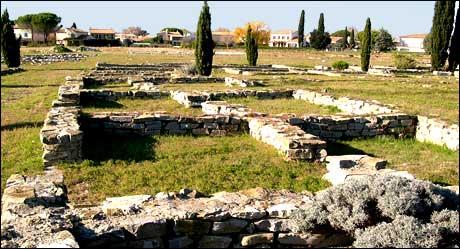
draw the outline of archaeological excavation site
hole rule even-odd
[[[384,239],[404,244],[391,236],[402,233],[412,233],[409,226],[419,226],[421,231],[410,235],[417,239],[417,246],[451,246],[457,244],[458,226],[458,186],[442,186],[418,179],[408,171],[387,168],[387,159],[365,154],[329,154],[336,142],[387,136],[399,141],[408,139],[437,144],[458,152],[458,127],[432,118],[410,114],[379,102],[332,96],[328,93],[294,88],[268,88],[264,80],[249,79],[248,75],[271,75],[276,79],[281,76],[291,75],[302,76],[314,74],[338,74],[324,69],[310,70],[282,65],[245,66],[233,64],[214,65],[219,76],[197,76],[190,72],[192,65],[183,63],[141,64],[117,64],[97,63],[91,71],[74,76],[67,76],[57,92],[40,131],[40,140],[42,144],[44,172],[36,176],[16,175],[9,176],[2,198],[2,247],[114,247],[173,248],[196,247],[204,248],[253,247],[323,247],[344,246],[371,247],[385,245]],[[215,140],[225,136],[237,137],[246,134],[257,143],[266,144],[278,152],[273,155],[287,162],[304,162],[323,165],[327,170],[321,178],[331,186],[317,193],[257,187],[233,192],[204,193],[197,189],[185,187],[175,191],[108,197],[97,203],[87,203],[82,197],[70,198],[61,166],[81,163],[88,159],[87,146],[107,146],[103,140],[121,139],[126,144],[131,139],[167,136],[198,138],[205,136]],[[305,114],[260,112],[240,103],[233,103],[238,99],[250,99],[256,106],[281,99],[325,107],[334,107],[335,114]],[[117,105],[119,101],[139,101],[138,109],[123,111],[93,111]],[[145,112],[143,107],[153,101],[159,102],[158,110]],[[173,100],[178,105],[169,111],[162,110],[162,103]],[[221,85],[206,91],[206,85]],[[363,74],[351,71],[343,74],[358,75]],[[117,182],[113,182],[109,188],[117,189]],[[310,113],[307,105],[304,113]]]
[[[273,2],[125,2],[96,3],[30,2],[23,4],[2,0],[1,38],[1,248],[387,248],[460,248],[459,209],[459,98],[460,30],[458,1],[440,1],[420,3],[347,3]],[[270,27],[298,27],[289,17],[295,16],[300,13],[298,28],[277,30]],[[50,7],[62,16],[49,12],[36,12]],[[249,21],[259,14],[268,21]],[[226,18],[214,18],[224,12]]]

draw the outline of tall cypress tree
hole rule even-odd
[[[348,47],[348,43],[347,38],[348,40],[348,34],[347,27],[345,27],[343,40],[342,45],[343,48],[347,48]]]
[[[318,24],[318,33],[320,34],[324,34],[325,30],[324,21],[324,14],[322,13],[321,12]]]
[[[2,36],[1,43],[1,52],[5,62],[8,67],[20,67],[20,43],[21,37],[16,39],[13,28],[13,24],[9,18],[9,15],[7,9],[5,9],[1,17],[1,38]]]
[[[198,22],[197,27],[196,37],[195,54],[195,62],[198,73],[201,75],[210,76],[212,69],[212,63],[214,52],[213,54],[214,43],[212,39],[211,24],[211,16],[209,11],[209,7],[206,0],[204,4],[201,11]]]
[[[257,41],[255,37],[252,32],[251,26],[249,25],[246,36],[245,40],[246,54],[247,59],[250,66],[256,66],[258,55],[258,46]]]
[[[371,23],[370,18],[367,18],[365,27],[363,41],[361,45],[362,46],[361,51],[361,69],[366,72],[368,71],[370,61],[371,49]]]
[[[299,48],[303,46],[304,38],[304,24],[305,12],[306,11],[302,10],[299,22],[298,31],[298,46]]]
[[[354,29],[352,29],[350,36],[350,47],[353,48],[354,48],[356,44],[355,44]]]
[[[456,14],[455,21],[455,28],[451,38],[449,51],[448,64],[448,70],[453,72],[460,63],[460,15],[459,17],[460,11],[460,7],[459,7]]]
[[[436,1],[434,11],[432,30],[431,57],[432,70],[440,70],[445,64],[448,55],[447,51],[449,46],[449,42],[453,26],[455,11],[455,1]]]

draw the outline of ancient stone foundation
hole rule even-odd
[[[102,113],[94,113],[80,118],[81,128],[85,133],[95,133],[115,136],[120,135],[130,136],[137,135],[188,135],[201,135],[220,136],[248,132],[247,122],[242,121],[239,117],[223,115],[186,116],[169,114],[164,112],[150,113],[144,113],[142,114],[134,112],[128,113]]]
[[[459,150],[459,126],[456,124],[449,125],[445,122],[434,119],[431,119],[424,116],[417,116],[418,121],[417,124],[416,135],[416,139],[423,142],[430,142],[439,145],[444,145],[448,148],[452,150]]]
[[[22,62],[26,63],[37,64],[48,64],[56,62],[75,61],[79,61],[87,57],[88,57],[88,55],[76,53],[66,53],[64,54],[54,54],[32,55],[25,55],[21,57],[22,61]]]

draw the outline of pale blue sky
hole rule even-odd
[[[286,29],[297,29],[300,12],[303,8],[306,12],[306,23],[305,29],[307,33],[317,26],[319,14],[324,12],[326,31],[333,32],[346,26],[353,26],[362,31],[367,17],[371,18],[373,28],[377,29],[383,27],[395,36],[414,33],[429,33],[432,21],[434,1],[388,2],[347,2],[343,1],[327,2],[275,1],[259,2],[242,2],[232,1],[225,2],[209,1],[212,18],[212,28],[225,27],[232,30],[236,27],[248,22],[257,20],[267,23],[271,30]],[[35,13],[47,11],[55,13],[62,18],[62,24],[67,28],[75,21],[78,27],[86,30],[90,27],[107,28],[114,28],[117,32],[129,26],[139,26],[151,33],[155,33],[164,27],[182,27],[195,32],[198,15],[203,1],[196,1],[182,2],[178,1],[156,2],[100,2],[96,1],[90,2],[71,1],[67,2],[37,1],[32,2],[22,1],[1,1],[1,9],[8,8],[11,20],[28,13]]]

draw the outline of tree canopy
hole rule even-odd
[[[58,25],[61,21],[61,18],[55,14],[54,13],[44,12],[45,13],[40,13],[32,15],[32,24],[35,30],[42,32],[43,32],[44,36],[45,42],[47,42],[47,38],[50,33],[58,29]]]
[[[145,36],[149,34],[146,30],[142,30],[141,27],[135,26],[137,27],[129,27],[125,29],[124,28],[122,32],[126,34],[132,34],[138,36]]]
[[[254,21],[252,22],[246,23],[243,27],[239,27],[235,28],[234,33],[235,37],[235,41],[239,43],[244,42],[247,32],[249,26],[251,26],[252,32],[252,33],[257,41],[257,44],[267,44],[270,40],[270,30],[268,26],[263,22],[258,21]]]

